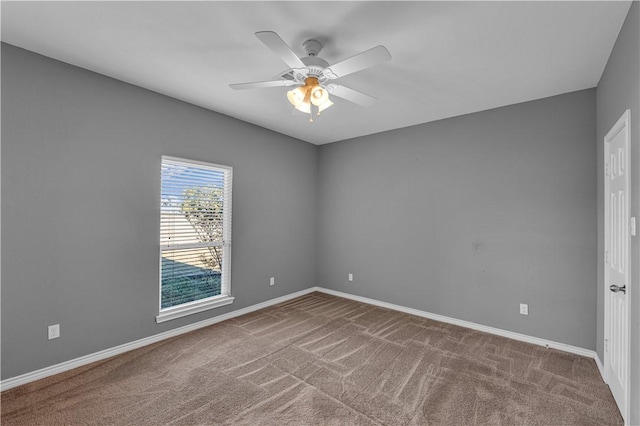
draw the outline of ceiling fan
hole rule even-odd
[[[304,42],[303,47],[308,56],[299,58],[277,33],[270,31],[262,31],[254,34],[261,41],[283,60],[291,68],[271,80],[245,83],[229,84],[231,88],[238,90],[287,86],[298,86],[287,93],[287,97],[291,104],[298,110],[312,115],[309,121],[313,122],[313,112],[319,113],[334,104],[329,98],[330,94],[367,108],[375,102],[376,98],[345,86],[335,83],[336,79],[370,67],[391,59],[389,51],[382,45],[377,46],[332,65],[325,60],[317,56],[323,46],[318,40],[311,39]]]

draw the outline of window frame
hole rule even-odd
[[[231,235],[232,225],[232,192],[233,168],[230,166],[163,155],[161,159],[160,206],[160,213],[158,241],[159,256],[158,314],[155,322],[160,323],[233,303],[234,299],[231,295],[231,255],[232,239]],[[162,253],[170,249],[188,248],[189,244],[178,244],[171,246],[165,246],[161,245],[162,233],[162,166],[165,160],[180,163],[186,166],[199,166],[216,170],[224,173],[223,202],[223,247],[221,272],[220,295],[205,298],[162,309]],[[220,246],[220,243],[214,243],[203,246]]]

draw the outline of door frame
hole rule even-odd
[[[625,207],[627,246],[625,263],[627,268],[628,278],[625,298],[626,310],[627,332],[625,336],[626,341],[625,366],[626,374],[624,378],[624,412],[621,413],[626,424],[628,423],[630,414],[630,381],[631,329],[630,294],[633,290],[630,285],[632,280],[631,272],[631,239],[629,223],[630,219],[630,205],[631,197],[630,178],[631,172],[630,167],[631,163],[630,140],[630,110],[627,109],[605,136],[603,140],[605,170],[604,175],[604,247],[605,255],[602,261],[604,272],[604,325],[604,382],[609,384],[608,362],[609,352],[607,348],[609,340],[609,304],[611,293],[608,287],[609,277],[608,265],[609,261],[609,222],[610,208],[608,200],[610,167],[609,162],[609,142],[622,131],[626,132],[625,178],[626,180],[627,196]]]

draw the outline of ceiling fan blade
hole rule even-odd
[[[373,105],[377,100],[377,98],[371,96],[347,87],[339,85],[334,85],[333,90],[330,91],[331,94],[364,107],[369,107]]]
[[[300,59],[280,37],[277,33],[270,31],[255,32],[255,35],[268,47],[275,53],[291,68],[306,68],[306,66]]]
[[[364,69],[391,59],[391,55],[387,49],[384,46],[380,45],[355,55],[342,61],[332,65],[325,70],[327,77],[332,79],[341,77]]]
[[[257,82],[240,83],[234,84],[228,84],[233,89],[238,90],[275,87],[288,86],[296,85],[296,81],[285,80],[279,79],[281,80],[273,80]]]

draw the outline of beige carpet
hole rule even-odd
[[[312,294],[46,379],[6,391],[1,396],[2,425],[66,424],[71,425],[206,425],[215,424],[266,425],[477,425],[586,425],[623,424],[608,387],[601,380],[594,360],[319,293]]]

